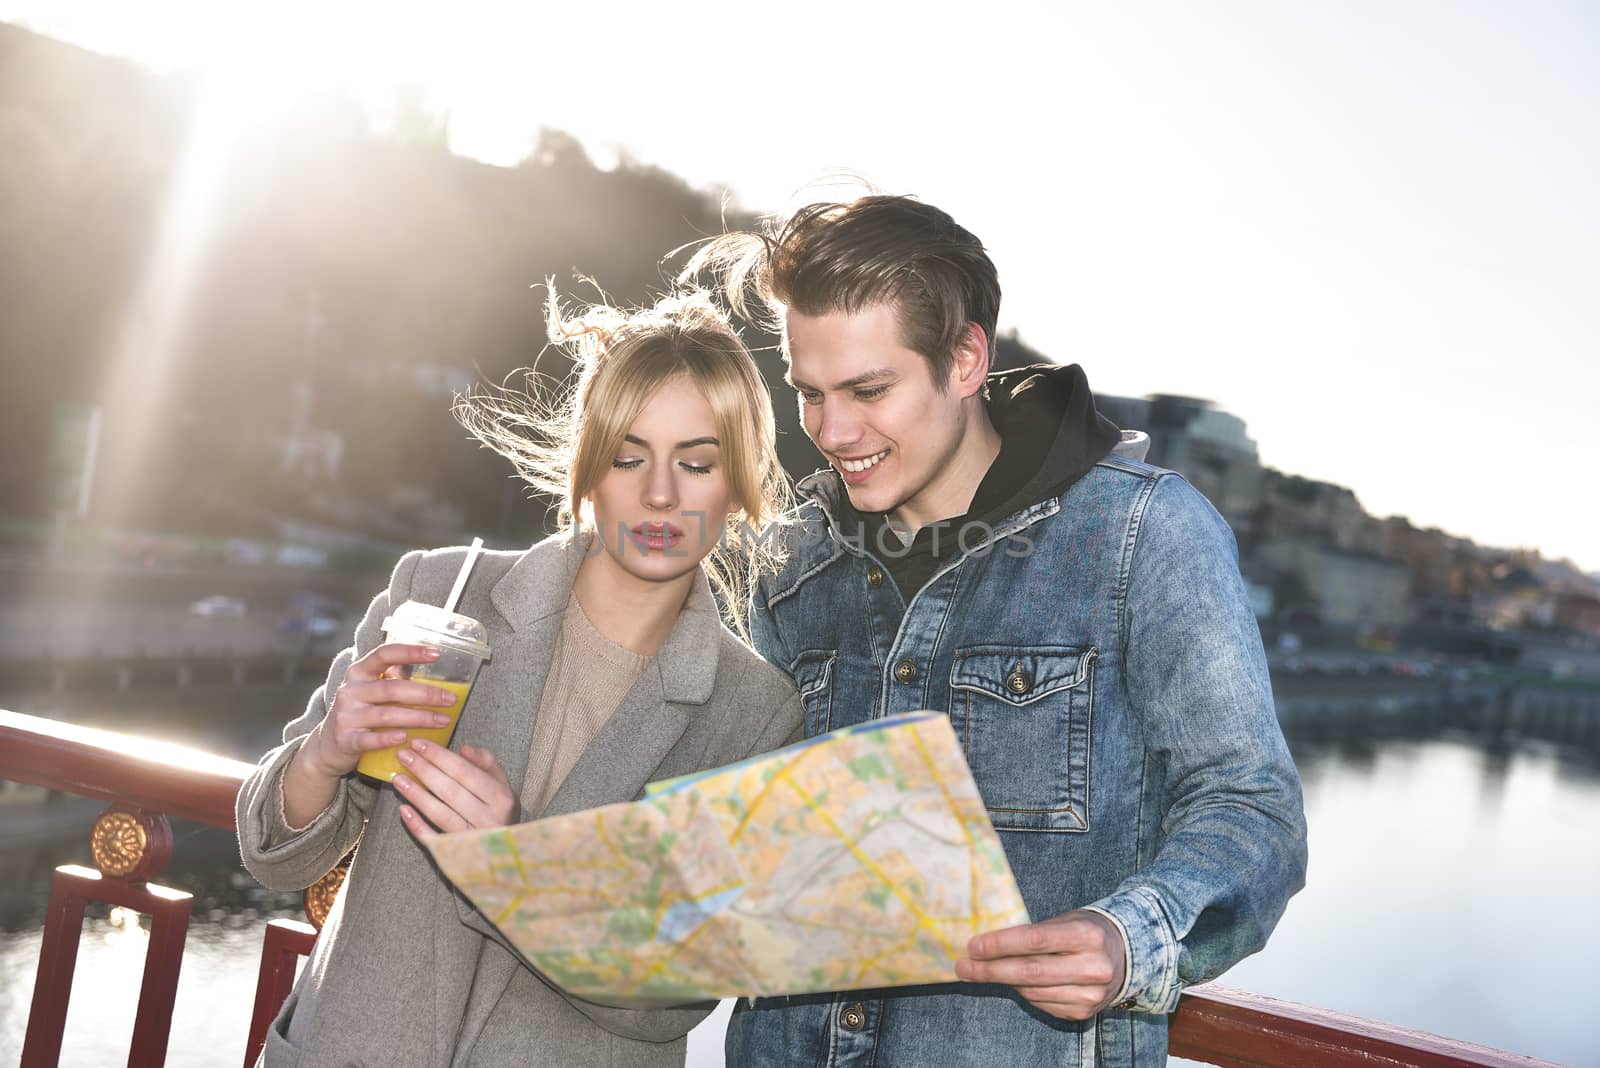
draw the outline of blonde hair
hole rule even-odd
[[[606,474],[631,425],[660,386],[681,375],[690,379],[708,400],[717,428],[723,468],[736,510],[729,515],[722,539],[701,562],[731,627],[748,641],[744,612],[758,574],[781,568],[779,538],[758,536],[789,509],[790,493],[776,450],[776,433],[769,393],[753,358],[727,319],[704,291],[691,288],[663,298],[651,307],[627,311],[601,303],[564,313],[552,282],[546,304],[546,326],[551,343],[566,350],[575,362],[576,380],[556,385],[533,369],[524,372],[524,388],[488,387],[462,395],[455,404],[455,416],[484,446],[506,457],[529,486],[556,499],[560,528],[583,525],[583,504]]]

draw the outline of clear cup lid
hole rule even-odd
[[[425,634],[427,643],[471,653],[486,661],[491,656],[485,629],[481,623],[471,617],[448,611],[439,606],[409,600],[395,607],[382,623],[385,634],[403,627]]]

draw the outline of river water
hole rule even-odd
[[[1600,757],[1534,742],[1501,744],[1449,734],[1428,738],[1292,740],[1306,789],[1311,851],[1308,887],[1294,899],[1266,951],[1237,965],[1223,983],[1507,1049],[1582,1068],[1600,1068],[1600,1043],[1591,1014],[1600,931],[1594,920],[1600,892]],[[214,908],[195,915],[180,983],[168,1064],[180,1068],[236,1063],[242,1057],[266,913],[285,902],[258,898],[256,911]],[[87,924],[75,982],[62,1065],[91,1066],[124,1064],[145,941],[143,930],[113,914]],[[0,1062],[11,1063],[22,1047],[40,936],[35,928],[0,934]],[[690,1065],[719,1066],[726,1007],[691,1036]]]

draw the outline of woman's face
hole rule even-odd
[[[607,553],[629,576],[652,582],[668,582],[686,575],[717,545],[734,504],[722,461],[722,446],[711,406],[692,379],[681,375],[661,384],[637,416],[590,498],[598,531]]]

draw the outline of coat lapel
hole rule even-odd
[[[567,533],[546,538],[526,551],[490,590],[489,601],[510,628],[502,628],[488,666],[484,667],[455,737],[453,748],[468,744],[491,750],[506,770],[512,789],[519,790],[525,777],[535,718],[560,630],[563,615],[582,556]]]
[[[715,680],[722,627],[708,582],[701,571],[667,641],[565,779],[543,816],[579,811],[636,797],[683,735],[694,709],[710,700]],[[526,551],[489,592],[493,609],[511,626],[492,651],[491,665],[476,683],[471,701],[480,714],[463,716],[454,741],[489,748],[499,758],[515,791],[522,793],[533,729],[573,582],[584,555],[581,542],[566,533],[546,539]],[[484,1020],[463,1018],[469,1001],[493,1006],[520,965],[509,953],[475,940],[456,940],[453,925],[438,925],[434,932],[436,957],[461,970],[445,974],[473,975],[472,983],[446,997],[442,982],[436,1008],[436,1063],[448,1065],[462,1040],[475,1041]],[[454,890],[441,882],[441,909],[451,909]],[[469,996],[472,986],[484,990],[481,999]]]
[[[533,727],[564,610],[581,555],[573,550],[569,536],[557,535],[538,542],[520,556],[489,592],[489,605],[508,625],[493,627],[491,659],[480,674],[451,743],[453,750],[468,744],[491,750],[506,770],[509,782],[517,792],[525,778]],[[481,938],[462,936],[469,929],[450,922],[432,926],[435,960],[442,976],[471,977],[471,982],[435,983],[435,1046],[433,1063],[441,1067],[457,1063],[458,1048],[464,1040],[470,1045],[485,1022],[485,1007],[494,1005],[516,967],[508,954],[486,953]],[[442,879],[437,889],[436,909],[444,916],[455,913],[457,891]],[[482,988],[474,1018],[467,1017],[475,988]]]
[[[635,798],[682,736],[694,709],[709,700],[715,681],[722,626],[705,573],[698,571],[687,602],[659,652],[581,756],[542,815],[557,815]],[[456,735],[457,743],[485,747],[496,754],[517,793],[524,789],[533,728],[574,580],[585,554],[582,541],[568,532],[542,540],[525,552],[490,591],[490,603],[512,629],[502,636],[476,687]]]
[[[636,798],[681,738],[695,709],[709,701],[715,681],[721,630],[716,604],[703,572],[697,574],[690,596],[661,649],[583,753],[540,817],[554,816]]]

